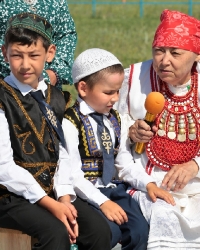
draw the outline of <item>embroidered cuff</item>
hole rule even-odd
[[[72,185],[59,185],[55,187],[54,185],[54,193],[57,200],[62,196],[66,195],[66,194],[70,195],[72,203],[76,198],[76,194],[75,193]]]

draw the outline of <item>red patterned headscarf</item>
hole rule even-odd
[[[161,22],[156,31],[153,42],[152,47],[169,47],[178,48],[194,52],[195,53],[200,54],[200,21],[192,17],[180,12],[176,11],[171,11],[166,9],[162,13],[160,18]]]

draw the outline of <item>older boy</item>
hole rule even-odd
[[[86,200],[104,214],[112,232],[112,247],[120,241],[124,250],[131,250],[135,249],[146,250],[148,235],[148,224],[145,220],[140,210],[138,205],[127,192],[128,186],[130,185],[140,190],[147,191],[154,202],[157,196],[163,198],[169,203],[175,204],[170,194],[156,187],[154,180],[134,163],[130,152],[127,137],[127,129],[119,115],[112,107],[118,99],[119,90],[123,81],[124,75],[123,67],[117,58],[109,52],[104,50],[95,48],[87,50],[80,54],[75,61],[72,68],[72,75],[75,86],[78,91],[79,96],[74,106],[68,109],[63,120],[63,127],[67,146],[70,157],[73,161],[73,184],[77,195]],[[120,179],[114,179],[116,169]],[[70,130],[70,135],[67,134]]]
[[[79,249],[110,249],[110,232],[106,222],[85,203],[79,199],[75,199],[75,194],[71,181],[71,167],[68,152],[63,148],[65,144],[61,124],[65,108],[65,102],[62,93],[54,87],[46,84],[41,76],[45,62],[51,62],[55,54],[55,46],[51,44],[52,29],[50,24],[40,16],[28,13],[21,13],[9,19],[5,37],[5,43],[2,49],[5,60],[10,65],[11,75],[0,81],[0,178],[0,227],[17,229],[37,238],[40,244],[36,249],[43,250],[63,250],[70,249],[70,243],[77,242]],[[100,226],[98,230],[93,223],[94,217]],[[74,207],[70,202],[74,200]],[[88,213],[92,217],[86,217]],[[78,225],[80,223],[78,237]]]

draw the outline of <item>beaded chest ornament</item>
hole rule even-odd
[[[160,91],[164,95],[165,99],[165,105],[162,112],[158,115],[155,121],[158,131],[154,137],[147,143],[146,148],[146,152],[149,159],[152,164],[162,169],[163,170],[168,171],[170,167],[177,164],[181,164],[192,160],[195,156],[200,155],[200,146],[199,142],[200,130],[199,128],[200,124],[200,110],[198,106],[198,75],[196,71],[196,64],[192,67],[191,78],[191,86],[188,87],[188,91],[186,95],[182,96],[177,96],[172,93],[165,82],[158,78],[151,65],[151,74],[150,72],[151,79],[152,91]]]

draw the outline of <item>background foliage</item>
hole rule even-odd
[[[78,41],[75,53],[75,57],[86,49],[96,47],[108,50],[117,56],[125,68],[129,67],[130,64],[150,59],[151,57],[151,46],[154,34],[159,22],[161,12],[165,9],[178,10],[185,13],[188,13],[188,7],[186,4],[188,1],[178,1],[184,3],[183,5],[178,4],[176,5],[168,4],[174,1],[154,1],[155,2],[162,2],[162,5],[145,5],[144,10],[144,17],[139,17],[139,5],[129,5],[125,4],[117,5],[97,5],[95,16],[93,14],[91,5],[75,4],[69,4],[70,12],[75,22],[78,37]],[[195,5],[193,8],[193,16],[200,19],[200,5]],[[76,95],[76,92],[73,87],[66,87],[72,94],[74,99]],[[120,2],[120,0],[109,0],[111,3]],[[73,0],[73,2],[87,2],[83,0]],[[132,0],[126,0],[127,2],[134,1]],[[96,0],[105,2],[105,0]],[[149,0],[144,2],[153,2]]]

